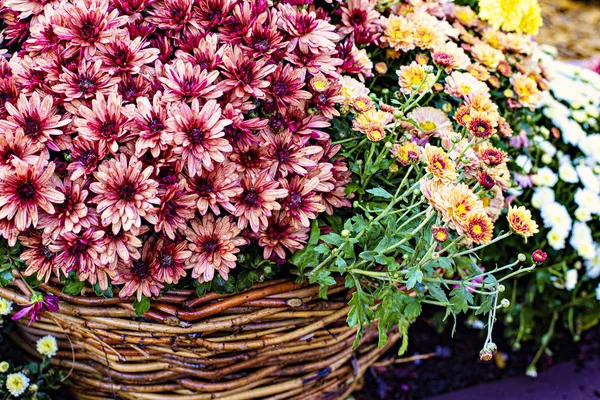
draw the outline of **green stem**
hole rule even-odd
[[[472,253],[484,248],[494,243],[504,239],[510,236],[513,233],[510,231],[500,236],[499,236],[492,240],[488,243],[483,245],[481,245],[472,249],[468,250],[455,254],[451,256],[452,258],[457,257],[458,257]]]

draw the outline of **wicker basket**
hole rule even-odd
[[[35,355],[35,342],[44,335],[51,334],[57,337],[60,350],[51,362],[70,372],[73,392],[78,399],[104,399],[113,398],[161,400],[178,399],[202,400],[207,399],[341,399],[353,391],[367,368],[398,340],[398,334],[391,334],[386,346],[378,350],[376,327],[368,328],[358,349],[351,350],[356,328],[349,328],[346,323],[348,291],[341,282],[329,288],[328,300],[319,299],[318,286],[303,285],[290,280],[278,280],[256,285],[250,290],[226,297],[212,292],[200,298],[191,290],[172,290],[153,303],[151,310],[141,318],[135,318],[131,299],[103,299],[85,291],[81,297],[62,294],[59,282],[41,285],[41,289],[62,298],[59,313],[44,314],[42,320],[28,327],[25,321],[19,321],[20,336],[15,337],[15,342],[31,355]],[[23,282],[17,279],[14,286],[0,289],[0,296],[20,304],[28,304],[29,294]]]

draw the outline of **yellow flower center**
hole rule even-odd
[[[475,224],[474,226],[473,224],[472,230],[475,235],[481,235],[483,231],[483,229],[481,225],[479,224]]]
[[[437,127],[435,123],[430,121],[426,121],[420,125],[423,130],[429,132],[429,131],[433,131]]]

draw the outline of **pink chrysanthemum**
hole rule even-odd
[[[9,130],[0,133],[0,181],[4,175],[15,168],[15,160],[19,160],[31,165],[35,165],[39,163],[41,159],[47,159],[48,155],[44,145],[41,143],[33,143],[27,138],[22,130],[13,131]]]
[[[285,213],[281,212],[276,212],[269,220],[268,226],[258,232],[259,244],[264,247],[263,252],[263,257],[268,260],[274,252],[280,259],[286,260],[286,253],[285,249],[289,249],[292,253],[297,250],[302,249],[308,238],[308,228],[304,227],[299,227],[290,219],[285,217]]]
[[[196,21],[192,17],[192,9],[194,4],[194,0],[162,0],[154,3],[152,8],[149,12],[149,17],[145,19],[151,23],[156,25],[159,29],[170,31],[174,37],[180,37],[182,31],[186,34],[195,34],[199,33],[200,27]]]
[[[117,272],[118,276],[114,281],[115,284],[124,284],[118,296],[122,298],[135,296],[139,302],[143,296],[151,298],[159,295],[164,285],[159,282],[157,278],[157,272],[153,267],[152,263],[154,258],[155,249],[153,241],[146,241],[144,245],[141,258],[137,260],[133,260],[129,263],[120,264]]]
[[[335,27],[324,20],[317,18],[315,11],[304,9],[299,9],[288,4],[280,4],[278,7],[280,14],[277,24],[279,28],[290,36],[289,43],[287,49],[289,53],[297,47],[304,53],[312,52],[316,53],[323,49],[331,49],[335,47],[335,42],[339,41],[339,36],[335,31]]]
[[[151,264],[150,269],[154,271],[157,280],[162,283],[173,284],[177,284],[181,278],[186,276],[186,261],[192,256],[192,252],[187,249],[188,243],[185,241],[175,243],[160,237],[154,247],[154,258]]]
[[[55,92],[64,94],[66,101],[72,101],[75,99],[91,99],[95,97],[100,93],[107,96],[117,82],[118,78],[114,77],[103,68],[102,60],[98,60],[93,63],[89,63],[84,59],[82,59],[77,69],[73,71],[65,68],[63,73],[60,76],[60,82],[52,87]]]
[[[237,224],[240,229],[244,228],[249,224],[253,232],[257,232],[262,227],[266,227],[268,223],[268,217],[271,216],[272,211],[281,209],[281,205],[275,200],[285,198],[289,192],[283,188],[279,188],[279,183],[271,178],[267,171],[263,171],[256,176],[253,176],[249,174],[245,175],[241,181],[241,185],[243,192],[239,195],[235,204],[236,208],[234,215],[239,218]]]
[[[167,110],[161,103],[161,99],[162,93],[155,94],[151,104],[147,97],[138,97],[135,106],[131,105],[123,109],[123,113],[129,117],[132,121],[131,132],[139,136],[134,144],[136,153],[139,157],[148,150],[152,153],[152,156],[157,157],[161,150],[166,150],[169,144],[166,129],[166,122],[168,118]]]
[[[96,170],[103,158],[107,155],[108,151],[99,141],[95,142],[87,140],[81,137],[77,137],[73,142],[73,146],[71,150],[71,162],[68,164],[67,169],[71,175],[71,180],[77,180],[82,177],[86,177]]]
[[[215,220],[211,214],[206,214],[201,221],[193,220],[186,236],[190,241],[189,248],[192,252],[192,256],[187,261],[188,268],[193,268],[192,277],[197,279],[201,282],[212,281],[216,269],[223,279],[228,279],[228,274],[231,269],[235,268],[237,259],[235,255],[240,251],[239,247],[246,244],[247,240],[239,236],[240,229],[230,217],[218,218]]]
[[[271,99],[275,101],[280,112],[283,113],[291,106],[300,106],[300,101],[309,99],[312,97],[309,92],[302,89],[305,85],[301,77],[301,70],[295,69],[290,65],[283,66],[279,65],[273,73],[267,77],[271,85],[265,90]]]
[[[188,221],[194,218],[197,195],[186,190],[186,185],[185,181],[180,181],[179,184],[169,187],[160,199],[160,206],[152,213],[145,217],[154,227],[155,232],[160,232],[165,235],[171,240],[175,240],[176,232],[185,232]]]
[[[92,102],[92,109],[84,105],[79,106],[78,112],[80,117],[74,119],[73,124],[78,131],[81,138],[100,143],[102,149],[106,149],[114,153],[118,152],[119,142],[123,140],[130,128],[130,121],[122,111],[122,102],[121,97],[113,92],[109,94],[107,98],[101,93],[97,93],[96,97]]]
[[[221,208],[230,213],[234,212],[235,208],[231,201],[243,191],[239,183],[239,178],[237,173],[235,164],[229,162],[225,162],[217,165],[213,171],[203,170],[201,174],[192,178],[190,185],[191,190],[198,195],[196,206],[200,214],[204,215],[210,210],[216,215],[220,215]]]
[[[141,256],[139,249],[142,249],[142,242],[140,238],[148,229],[144,227],[137,229],[133,227],[130,231],[120,231],[116,234],[114,234],[111,226],[104,229],[104,236],[105,240],[104,245],[104,250],[100,256],[102,264],[110,266],[110,269],[116,269],[119,262],[126,264],[132,260],[139,259]]]
[[[142,66],[152,63],[158,58],[159,50],[155,48],[147,48],[149,43],[143,41],[141,37],[137,37],[132,40],[123,37],[114,32],[108,43],[98,45],[99,54],[99,58],[102,62],[103,68],[113,74],[135,74],[139,73]]]
[[[54,27],[55,32],[59,38],[67,43],[67,49],[64,57],[69,58],[77,54],[81,49],[86,57],[91,57],[95,56],[98,45],[108,43],[113,34],[112,30],[121,26],[127,22],[127,17],[120,17],[117,10],[108,11],[109,2],[105,0],[76,0],[73,4],[69,3],[65,3],[61,9],[63,16],[64,25]]]
[[[286,131],[276,135],[269,132],[263,132],[262,137],[264,138],[266,149],[265,159],[270,160],[271,164],[269,170],[271,176],[284,178],[292,173],[304,176],[308,173],[307,169],[316,167],[317,163],[312,157],[323,151],[322,146],[307,146],[300,140],[298,136]]]
[[[218,71],[209,72],[202,69],[199,65],[195,65],[190,62],[185,62],[179,58],[173,65],[164,65],[164,76],[159,77],[160,82],[166,87],[163,99],[163,102],[181,101],[187,101],[201,99],[214,99],[222,96],[222,91],[217,89],[215,85],[213,84],[219,75]]]
[[[90,190],[97,195],[91,201],[98,204],[97,210],[101,215],[102,226],[112,225],[113,233],[117,233],[122,229],[128,231],[133,226],[137,228],[141,227],[141,217],[145,217],[153,209],[153,205],[161,203],[157,196],[158,183],[149,177],[153,170],[152,166],[143,169],[142,163],[134,158],[128,159],[123,153],[116,159],[111,159],[102,163],[94,174],[97,181],[90,184]]]
[[[288,180],[280,179],[281,187],[288,190],[288,195],[283,202],[283,207],[282,211],[289,217],[292,223],[297,226],[310,227],[310,221],[316,219],[318,213],[325,211],[325,207],[322,203],[321,196],[313,190],[320,184],[319,178],[302,178],[295,176]]]
[[[225,159],[224,153],[232,152],[232,147],[224,137],[223,128],[232,122],[226,119],[221,119],[221,108],[215,100],[208,100],[201,109],[198,99],[193,99],[191,107],[182,102],[178,109],[171,109],[171,117],[166,121],[167,127],[172,136],[172,140],[178,147],[177,152],[181,154],[183,162],[187,164],[189,173],[193,176],[197,174],[203,169],[212,170],[215,163],[222,163]]]
[[[16,107],[9,103],[4,104],[9,115],[6,120],[0,120],[0,128],[13,131],[22,131],[25,136],[34,143],[47,143],[52,150],[60,150],[55,146],[51,145],[52,141],[51,136],[56,136],[64,134],[59,128],[63,127],[71,122],[71,119],[63,118],[57,113],[57,109],[54,105],[52,96],[48,95],[41,98],[37,93],[33,93],[29,100],[25,95],[21,94],[17,102]]]
[[[48,248],[48,241],[43,239],[42,235],[34,235],[32,236],[20,236],[19,241],[26,249],[20,254],[20,258],[28,266],[24,273],[25,276],[30,276],[36,274],[36,279],[41,282],[48,282],[53,273],[57,278],[60,277],[60,266],[55,262],[56,254]]]
[[[53,203],[62,203],[65,199],[64,195],[52,187],[51,179],[55,166],[52,162],[44,167],[43,164],[30,165],[20,161],[15,166],[15,170],[6,174],[0,182],[0,219],[6,218],[12,221],[17,230],[22,231],[31,226],[36,227],[38,223],[39,212],[38,207],[52,215],[55,211]]]
[[[225,92],[231,91],[234,96],[242,99],[251,96],[257,99],[261,99],[265,97],[264,89],[269,86],[269,82],[263,79],[275,70],[276,66],[272,64],[267,64],[268,59],[251,59],[238,47],[229,47],[223,55],[223,74],[225,78],[221,83]]]

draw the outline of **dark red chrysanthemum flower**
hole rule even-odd
[[[38,15],[30,28],[29,37],[23,47],[29,52],[36,52],[40,53],[53,52],[64,49],[64,47],[54,29],[54,27],[63,25],[63,15],[55,10],[53,7],[47,7],[42,14]],[[33,3],[40,4],[41,2],[35,1],[31,1],[28,3]],[[21,17],[24,17],[22,13]]]
[[[69,58],[75,55],[81,50],[86,58],[92,57],[96,55],[98,45],[108,43],[113,35],[113,29],[117,28],[123,25],[127,22],[127,17],[119,16],[118,10],[108,11],[109,2],[101,0],[77,0],[72,4],[66,2],[60,10],[63,15],[63,25],[54,27],[54,31],[60,39],[67,43],[67,47],[65,57]]]
[[[271,178],[267,171],[263,171],[256,176],[249,174],[245,175],[240,182],[243,192],[236,198],[234,215],[238,218],[238,226],[241,230],[249,224],[253,232],[258,232],[261,227],[266,227],[268,223],[268,219],[271,215],[273,210],[277,210],[281,209],[281,205],[276,201],[286,197],[289,192],[285,189],[280,187],[279,183]]]
[[[132,105],[122,110],[132,121],[132,133],[138,136],[135,143],[135,147],[136,155],[140,156],[149,150],[153,157],[158,157],[161,150],[166,150],[169,144],[169,136],[166,130],[166,122],[168,118],[167,110],[161,103],[162,93],[155,94],[151,104],[147,97],[141,97],[137,98],[135,107]]]
[[[187,249],[188,245],[187,241],[182,241],[175,243],[159,237],[154,248],[154,258],[151,264],[150,268],[155,271],[155,275],[157,280],[162,283],[173,284],[177,284],[182,277],[186,276],[186,261],[192,256],[192,252]]]
[[[66,169],[71,173],[71,180],[77,180],[82,177],[86,177],[96,170],[100,163],[108,153],[108,149],[104,147],[100,141],[93,141],[87,140],[81,137],[77,137],[73,142],[73,146],[71,152],[71,160]]]
[[[274,14],[262,13],[252,24],[242,39],[241,48],[245,54],[251,54],[256,58],[271,56],[273,53],[282,49],[288,44],[283,41],[283,37],[277,28],[277,18]]]
[[[308,168],[316,167],[317,162],[310,157],[323,152],[322,146],[307,146],[295,135],[288,131],[277,134],[263,131],[262,138],[264,139],[266,151],[265,159],[270,161],[269,171],[271,176],[285,178],[289,174],[306,175]]]
[[[216,165],[213,171],[202,170],[202,173],[192,178],[190,182],[190,189],[198,196],[196,206],[201,215],[205,215],[209,210],[216,215],[220,215],[221,208],[230,213],[232,213],[236,210],[231,201],[243,191],[239,183],[239,178],[237,173],[235,164],[229,162],[225,162]]]
[[[31,226],[35,227],[38,225],[39,207],[49,214],[53,214],[55,210],[53,203],[62,203],[65,199],[64,195],[52,187],[51,178],[54,172],[54,163],[45,166],[40,162],[36,165],[26,164],[20,160],[16,162],[15,169],[6,174],[0,182],[0,219],[8,218],[20,232]]]
[[[50,250],[58,254],[55,259],[55,263],[67,274],[72,270],[76,271],[78,278],[83,281],[88,281],[93,285],[97,283],[104,291],[108,286],[108,280],[115,276],[114,271],[107,266],[101,264],[100,254],[104,251],[104,232],[90,228],[78,235],[71,232],[65,232],[60,235],[57,240],[49,245]]]
[[[232,91],[233,96],[244,99],[251,96],[257,99],[261,99],[265,97],[264,89],[269,86],[269,82],[264,79],[276,69],[276,65],[266,63],[269,61],[265,58],[259,59],[251,59],[238,47],[229,47],[224,53],[222,58],[224,79],[221,83],[224,92]]]
[[[302,226],[298,227],[291,219],[286,217],[284,212],[276,212],[269,219],[268,225],[263,229],[258,232],[259,245],[263,247],[263,257],[268,260],[274,252],[280,258],[284,260],[287,259],[285,249],[289,249],[292,253],[297,250],[302,249],[308,238],[308,233],[309,229]]]
[[[139,98],[144,96],[151,97],[151,93],[155,92],[152,88],[151,82],[142,75],[125,75],[120,81],[117,86],[117,91],[122,98],[124,102],[134,103]]]
[[[38,142],[33,143],[27,138],[22,130],[13,131],[8,130],[0,134],[0,180],[10,171],[14,170],[15,166],[15,161],[19,160],[31,165],[37,165],[40,161],[48,158],[48,153],[43,144]]]
[[[143,41],[141,37],[137,37],[132,40],[115,32],[107,43],[98,45],[99,58],[102,62],[104,69],[114,74],[138,74],[142,66],[152,63],[158,58],[159,50],[155,48],[147,48],[150,43]]]
[[[294,176],[290,180],[282,179],[279,180],[281,187],[287,189],[288,195],[283,202],[283,208],[281,212],[285,214],[291,221],[293,225],[305,227],[310,227],[310,221],[316,218],[318,213],[325,211],[325,207],[322,203],[321,196],[314,191],[320,182],[318,178],[302,178],[298,176]]]
[[[14,132],[22,132],[24,136],[33,143],[44,143],[48,142],[48,146],[53,150],[58,151],[59,148],[51,145],[52,141],[51,136],[56,136],[64,134],[59,128],[63,127],[71,122],[71,119],[63,118],[58,114],[57,108],[54,106],[53,97],[48,95],[41,98],[37,93],[33,93],[29,100],[25,95],[21,94],[17,102],[16,107],[9,103],[4,104],[9,115],[6,120],[0,120],[0,127]]]
[[[44,240],[42,236],[37,234],[30,236],[19,236],[19,241],[26,249],[20,254],[20,258],[28,266],[24,273],[25,276],[30,276],[35,274],[38,281],[47,283],[53,273],[58,278],[60,278],[60,265],[55,262],[55,258],[57,254],[50,250],[48,246],[49,240]]]
[[[64,195],[65,201],[55,206],[55,213],[51,215],[46,214],[42,214],[39,221],[38,227],[44,230],[44,235],[51,237],[54,241],[61,234],[65,232],[72,232],[77,234],[84,229],[90,228],[91,225],[97,225],[98,221],[97,215],[94,209],[88,209],[86,202],[88,195],[88,191],[83,189],[83,182],[66,179],[64,182],[58,178],[53,179],[55,188]]]
[[[194,9],[194,18],[204,31],[211,31],[223,25],[228,15],[231,11],[235,3],[229,0],[197,0],[195,4],[199,5]]]
[[[166,191],[160,198],[160,205],[150,214],[145,217],[154,227],[155,232],[160,232],[165,235],[171,240],[175,240],[175,236],[177,232],[185,232],[188,220],[194,219],[196,202],[198,197],[197,195],[186,190],[186,182],[182,180],[179,184],[169,187]]]
[[[55,92],[64,94],[66,101],[72,101],[75,99],[90,99],[94,98],[99,94],[108,95],[112,90],[118,79],[107,72],[103,67],[102,61],[98,60],[93,63],[89,63],[83,58],[75,71],[64,68],[64,72],[60,75],[60,82],[52,87]]]
[[[223,128],[232,122],[226,119],[221,119],[221,108],[215,100],[208,100],[201,109],[198,99],[193,99],[191,107],[182,102],[178,109],[172,109],[170,118],[166,121],[167,129],[171,135],[168,140],[172,140],[178,147],[176,152],[181,154],[183,162],[186,163],[189,173],[194,176],[204,169],[210,170],[214,169],[214,163],[222,163],[225,159],[225,153],[232,152],[232,147],[224,137]]]
[[[240,229],[230,217],[219,218],[215,219],[211,214],[207,214],[200,220],[193,220],[190,227],[187,232],[186,236],[190,242],[189,247],[193,255],[186,262],[188,268],[193,269],[192,273],[192,277],[197,279],[201,282],[207,282],[213,279],[216,270],[223,279],[227,280],[229,271],[235,267],[237,259],[235,254],[241,251],[239,247],[247,244],[247,240],[240,236]]]
[[[295,69],[290,65],[283,66],[279,65],[275,71],[266,78],[270,81],[270,86],[265,91],[268,95],[270,99],[275,101],[280,112],[285,113],[290,106],[299,106],[301,100],[306,100],[312,97],[308,91],[302,90],[305,84],[301,76],[301,70]]]
[[[193,36],[194,42],[189,45],[189,49],[186,48],[187,43],[183,42],[175,53],[176,57],[199,67],[203,70],[214,71],[222,64],[222,56],[223,52],[226,48],[226,46],[220,46],[219,39],[216,34],[209,34],[203,37],[199,35],[197,36]],[[187,41],[191,41],[189,37]]]
[[[160,29],[170,31],[171,36],[176,38],[180,37],[182,32],[187,35],[190,34],[195,35],[200,32],[200,27],[196,19],[192,18],[194,0],[161,0],[154,3],[146,20],[152,24],[154,24]]]
[[[79,118],[75,118],[73,123],[81,138],[94,142],[99,142],[102,149],[106,149],[113,153],[117,153],[119,146],[119,142],[123,141],[130,128],[130,121],[122,111],[122,101],[121,97],[113,92],[111,92],[106,99],[102,93],[97,93],[96,97],[92,102],[92,108],[82,105],[78,107]]]
[[[133,226],[140,229],[141,223],[141,218],[152,212],[155,204],[159,204],[160,200],[157,196],[158,183],[150,178],[154,167],[148,167],[144,169],[142,163],[133,157],[127,158],[125,154],[120,154],[118,158],[109,160],[102,163],[94,174],[96,181],[90,185],[90,190],[97,195],[91,201],[97,205],[97,210],[101,215],[102,226],[112,225],[114,235],[122,229],[127,231]]]
[[[152,263],[155,255],[155,242],[151,240],[144,243],[141,259],[136,260],[132,260],[128,263],[121,263],[117,271],[118,276],[114,281],[115,284],[124,284],[118,296],[123,298],[135,295],[138,301],[141,301],[143,295],[149,298],[158,296],[161,290],[164,286],[158,280],[156,275],[157,271],[153,267]]]
[[[164,76],[159,77],[160,82],[166,87],[163,99],[164,102],[183,101],[188,101],[200,99],[214,99],[219,97],[223,94],[213,83],[219,75],[218,71],[209,72],[200,68],[200,66],[179,59],[172,65],[164,65]]]

